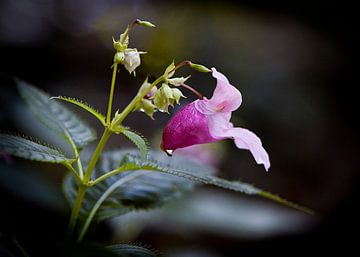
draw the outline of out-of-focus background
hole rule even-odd
[[[355,125],[357,96],[352,89],[355,85],[353,59],[357,45],[351,6],[333,1],[322,2],[292,1],[284,3],[280,1],[207,1],[201,2],[179,1],[171,3],[147,1],[69,1],[51,1],[1,0],[0,5],[0,72],[4,75],[13,75],[54,95],[63,95],[83,99],[102,111],[106,110],[113,54],[111,36],[117,37],[137,17],[157,24],[157,29],[137,27],[131,33],[130,46],[149,53],[142,56],[142,66],[137,69],[135,79],[124,68],[120,68],[114,103],[116,109],[124,107],[147,76],[152,79],[161,74],[172,60],[179,62],[186,59],[219,69],[243,94],[243,105],[233,114],[234,125],[248,128],[260,136],[271,158],[272,166],[268,173],[254,162],[249,152],[237,150],[231,141],[201,150],[205,161],[219,168],[219,176],[233,180],[240,179],[312,209],[318,214],[314,217],[285,208],[266,200],[208,187],[200,187],[191,195],[159,210],[123,216],[101,225],[94,239],[111,243],[129,241],[147,244],[169,256],[237,256],[265,251],[286,251],[290,254],[329,251],[339,247],[345,251],[353,246],[355,238],[350,235],[359,228],[357,205],[359,189],[357,129]],[[59,237],[65,230],[69,212],[61,192],[61,183],[64,173],[63,169],[54,165],[33,163],[5,156],[0,161],[1,224],[0,235],[19,234],[30,246],[29,235],[36,233],[35,240],[51,235]],[[2,132],[14,131],[50,141],[55,141],[25,110],[11,82],[3,77],[1,85],[0,123]],[[141,113],[135,113],[125,123],[143,133],[157,150],[162,128],[170,117],[162,113],[155,113],[156,121],[152,121]],[[210,98],[216,82],[209,76],[184,68],[179,74],[192,76],[188,83]],[[114,138],[108,146],[112,148],[127,144],[126,140]],[[77,112],[100,132],[101,127],[85,113]],[[187,91],[188,98],[182,103],[196,99]]]

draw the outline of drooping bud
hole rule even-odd
[[[125,68],[129,71],[130,75],[133,72],[135,76],[135,69],[139,66],[140,66],[141,61],[140,58],[140,53],[135,49],[134,49],[129,48],[124,51],[124,56],[125,56],[124,60],[124,64]]]
[[[146,92],[150,86],[152,84],[148,82],[148,78],[147,77],[141,86],[139,90],[139,93],[137,94],[142,94]],[[150,91],[147,93],[145,97],[149,99],[153,99],[155,94],[157,91],[157,87],[155,86],[153,87],[152,87]]]
[[[186,78],[182,77],[180,77],[168,79],[167,80],[168,83],[175,86],[179,86],[185,83],[191,76],[191,75],[187,76]]]
[[[201,72],[211,72],[211,70],[204,66],[199,64],[190,63],[189,66],[194,69]]]
[[[173,88],[172,91],[173,99],[177,102],[175,103],[180,104],[180,99],[181,97],[186,98],[178,88]]]
[[[136,22],[137,24],[142,26],[149,27],[153,28],[156,27],[154,24],[148,21],[143,21],[139,19],[137,19]]]
[[[151,100],[147,99],[142,99],[136,106],[134,109],[134,111],[141,111],[145,113],[152,119],[154,119],[153,116],[154,111],[155,113],[156,107],[152,102]]]
[[[165,92],[164,91],[164,86],[163,86],[159,89],[158,89],[154,96],[154,103],[157,108],[161,111],[163,112],[167,112],[168,114],[168,107],[170,103],[170,101]],[[172,90],[169,87],[170,91]],[[162,84],[165,85],[167,84]],[[165,91],[167,91],[166,89]],[[172,92],[171,93],[172,95]]]

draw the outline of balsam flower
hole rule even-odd
[[[169,153],[177,149],[197,144],[202,144],[214,142],[225,139],[230,138],[234,139],[235,145],[239,148],[249,150],[258,164],[263,164],[267,171],[270,166],[269,156],[263,147],[260,139],[252,132],[244,128],[234,127],[230,121],[232,112],[240,107],[242,100],[241,93],[233,86],[229,82],[225,76],[212,67],[212,76],[217,79],[217,84],[212,97],[209,99],[204,98],[193,102],[187,105],[174,116],[164,128],[161,147]]]

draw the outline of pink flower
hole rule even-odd
[[[171,152],[177,149],[197,144],[202,144],[209,143],[229,138],[234,139],[236,146],[241,149],[249,150],[258,164],[263,164],[267,171],[270,166],[269,156],[263,147],[260,139],[252,132],[243,128],[234,127],[230,121],[231,117],[231,113],[240,107],[242,100],[241,93],[233,86],[229,82],[225,76],[212,67],[212,76],[217,79],[217,84],[212,97],[208,99],[197,100],[187,105],[174,116],[165,127],[163,133],[161,146],[164,151]]]

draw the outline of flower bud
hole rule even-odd
[[[135,76],[135,69],[139,66],[140,66],[141,61],[140,58],[140,53],[136,50],[138,49],[131,49],[129,48],[124,51],[124,56],[125,56],[124,60],[124,64],[125,68],[129,71],[130,75],[133,71],[134,73]]]
[[[165,98],[172,99],[173,97],[172,89],[169,86],[168,84],[164,83],[163,83],[160,89],[161,90],[162,90],[164,94],[167,97]]]
[[[167,80],[168,83],[175,86],[179,86],[185,83],[191,76],[189,75],[188,77],[184,78],[185,77],[180,77],[168,79]]]
[[[178,88],[173,88],[172,91],[173,99],[177,102],[175,103],[180,104],[180,99],[181,97],[186,98]]]
[[[135,111],[139,111],[144,112],[152,119],[154,119],[153,116],[154,111],[155,113],[156,107],[152,102],[151,100],[147,99],[142,99],[137,105],[134,110]]]
[[[165,94],[163,89],[161,88],[155,93],[154,98],[154,102],[155,106],[160,110],[158,111],[167,112],[168,114],[168,107],[170,103],[169,99]]]
[[[173,76],[175,72],[174,70],[175,68],[174,60],[166,69],[164,73],[164,77],[169,78]]]
[[[190,63],[189,66],[194,69],[201,72],[211,72],[211,70],[204,66],[199,64]]]
[[[128,46],[129,42],[129,25],[124,32],[124,33],[121,34],[120,37],[119,41],[121,45],[126,45],[126,47]]]
[[[151,28],[156,27],[154,24],[148,21],[144,21],[137,19],[136,22],[137,24],[142,26],[149,27],[153,27]]]
[[[117,52],[114,56],[114,63],[118,64],[121,63],[123,64],[125,59],[125,54],[122,52]]]
[[[139,90],[139,93],[137,94],[142,94],[147,91],[151,84],[151,83],[148,82],[148,78],[147,77],[141,86]],[[155,86],[153,87],[152,87],[150,91],[147,93],[145,97],[150,99],[154,98],[154,96],[157,91],[157,87]]]

